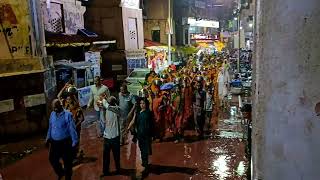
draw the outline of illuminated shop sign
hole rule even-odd
[[[193,18],[188,18],[188,24],[191,26],[205,27],[218,28],[219,28],[219,23],[218,21],[206,20],[197,20]]]
[[[191,39],[194,40],[219,40],[219,36],[218,35],[208,34],[191,34]]]

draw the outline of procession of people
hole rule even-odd
[[[110,150],[113,154],[116,167],[116,173],[120,173],[120,147],[131,142],[137,143],[140,150],[141,165],[146,173],[149,167],[149,157],[152,153],[152,143],[165,141],[170,133],[173,138],[175,143],[183,142],[186,135],[186,130],[190,130],[194,132],[200,141],[207,133],[214,134],[218,134],[218,114],[221,107],[227,94],[229,70],[228,59],[224,56],[215,57],[206,55],[201,58],[200,65],[195,56],[191,56],[184,67],[178,68],[174,65],[171,65],[160,73],[156,73],[153,69],[146,77],[139,95],[131,94],[127,88],[127,81],[122,84],[117,98],[111,95],[108,87],[102,85],[100,76],[95,78],[95,84],[91,88],[90,98],[87,108],[93,107],[97,115],[98,135],[104,139],[103,152],[103,163],[102,176],[106,176],[110,175],[109,169],[110,165]],[[79,142],[81,128],[81,124],[84,120],[84,115],[77,99],[76,90],[70,81],[65,86],[58,95],[58,100],[55,100],[54,107],[61,105],[60,109],[52,113],[48,134],[47,142],[54,148],[53,144],[57,144],[70,141],[70,137],[72,137],[72,147],[68,146],[67,150],[74,149],[70,155],[72,160],[79,158]],[[74,121],[64,120],[69,123],[69,127],[61,126],[64,130],[65,139],[54,139],[55,130],[51,127],[57,128],[54,122],[57,117],[64,118],[61,112],[70,112]],[[65,166],[66,170],[64,174],[57,164],[56,159],[50,160],[59,178],[67,174],[70,180],[71,174],[69,166]],[[70,158],[66,161],[70,164]]]

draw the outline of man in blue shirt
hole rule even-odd
[[[57,99],[55,99],[52,104],[53,108],[53,112],[51,113],[49,121],[49,126],[46,141],[47,146],[50,144],[49,160],[55,172],[58,176],[58,179],[61,179],[64,175],[66,180],[71,180],[72,172],[73,153],[73,149],[78,143],[78,139],[74,121],[71,112],[63,109],[61,102]],[[64,170],[60,162],[60,160],[62,157],[64,165]]]
[[[122,85],[120,88],[119,98],[120,116],[120,145],[126,143],[126,139],[125,134],[126,127],[128,123],[127,121],[127,117],[134,104],[136,103],[135,100],[134,96],[129,92],[128,93],[127,87],[126,85]]]

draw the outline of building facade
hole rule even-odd
[[[162,1],[154,0],[145,0],[144,3],[145,12],[144,17],[144,31],[145,39],[149,40],[163,44],[168,44],[168,34],[170,31],[168,16],[169,16],[169,1],[167,0]],[[173,25],[171,28],[172,35],[171,36],[171,44],[174,45],[176,44],[175,37],[175,29]],[[170,12],[172,17],[173,7],[173,1],[170,1],[171,5]],[[175,24],[174,20],[172,20],[171,24]]]
[[[0,137],[5,137],[6,139],[0,138],[1,142],[9,140],[11,137],[24,136],[29,133],[40,131],[47,127],[47,108],[46,104],[48,96],[45,92],[44,81],[44,75],[46,68],[44,62],[46,55],[45,49],[43,48],[44,40],[44,33],[41,23],[41,17],[38,16],[40,10],[39,2],[35,0],[4,0],[0,2],[0,17],[1,21],[0,43],[2,44],[0,47],[0,83],[4,87],[0,89]]]
[[[213,41],[219,33],[225,22],[228,17],[226,15],[232,8],[233,0],[182,0],[175,0],[173,6],[175,10],[173,13],[174,14],[176,41],[177,45],[185,45],[190,44],[197,41],[207,42],[209,43]],[[228,13],[232,15],[232,12]]]
[[[101,75],[105,78],[111,78],[115,81],[121,81],[129,74],[128,66],[129,59],[126,55],[126,51],[142,51],[144,46],[143,18],[139,0],[107,0],[109,1],[101,0],[95,0],[88,3],[87,10],[85,16],[85,26],[101,35],[107,39],[112,39],[116,40],[116,49],[112,51],[103,51],[102,56]]]

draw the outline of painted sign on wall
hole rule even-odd
[[[101,74],[100,66],[101,56],[100,52],[85,52],[85,61],[90,62],[94,64],[95,65],[91,66],[91,69],[89,69],[93,72],[93,76],[100,76]]]
[[[8,59],[13,57],[16,58],[22,58],[28,56],[30,56],[32,52],[31,52],[29,36],[30,32],[29,29],[30,23],[30,19],[28,5],[28,1],[22,0],[0,0],[0,18],[2,21],[2,27],[0,27],[0,44],[1,42],[0,51],[0,59]]]

